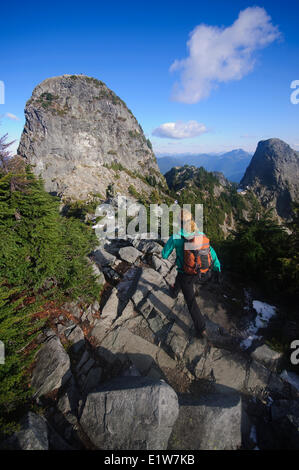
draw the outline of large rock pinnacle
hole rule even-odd
[[[33,167],[36,175],[41,175],[45,181],[46,190],[67,197],[83,199],[92,194],[104,193],[109,183],[114,182],[123,193],[135,179],[133,174],[151,178],[155,181],[163,181],[150,142],[145,138],[142,128],[124,102],[102,82],[96,79],[82,75],[63,75],[45,80],[34,89],[31,99],[27,102],[25,110],[26,122],[17,153],[25,158]],[[118,171],[126,171],[125,178],[119,178]]]
[[[289,219],[291,215],[292,202],[299,201],[299,153],[294,150],[287,144],[278,138],[273,138],[259,142],[255,153],[240,183],[243,188],[250,187],[260,199],[263,205],[267,208],[273,207],[277,213],[281,218]]]

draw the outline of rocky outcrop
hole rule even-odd
[[[218,386],[208,392],[202,394],[198,400],[189,401],[185,396],[181,398],[179,417],[175,423],[169,443],[169,449],[178,450],[235,450],[240,449],[243,443],[242,438],[242,431],[247,428],[244,422],[244,414],[242,410],[242,396],[233,389]]]
[[[204,210],[204,219],[203,217],[204,231],[209,229],[209,224],[211,224],[212,230],[217,230],[220,236],[222,235],[226,238],[230,233],[236,229],[237,221],[241,218],[248,219],[248,214],[252,208],[255,197],[251,191],[250,196],[245,191],[243,195],[237,192],[236,187],[225,178],[222,173],[216,172],[207,172],[203,167],[198,168],[194,166],[185,165],[181,167],[174,167],[165,174],[165,178],[170,189],[175,191],[178,201],[193,201],[197,204],[203,204]],[[217,218],[217,224],[215,224],[215,218]]]
[[[62,438],[59,435],[47,421],[44,417],[29,411],[23,418],[20,423],[20,429],[9,438],[0,444],[0,450],[56,450],[72,450],[72,447],[68,445],[66,441]]]
[[[115,189],[122,193],[128,193],[129,186],[133,185],[137,191],[151,192],[151,187],[144,181],[147,177],[151,183],[160,182],[164,183],[149,141],[145,138],[142,128],[124,102],[102,82],[94,78],[81,75],[64,75],[43,80],[34,90],[31,99],[27,102],[25,110],[26,122],[17,153],[33,166],[36,175],[41,175],[45,181],[45,190],[74,199],[84,199],[93,194],[104,194],[108,186],[113,181]],[[120,178],[120,171],[124,177]]]
[[[2,444],[1,448],[8,450],[49,450],[48,429],[46,420],[41,416],[35,414],[30,411],[22,420],[20,424],[20,430],[14,434]]]
[[[35,391],[35,396],[39,397],[60,388],[63,385],[71,378],[70,364],[70,360],[68,355],[62,345],[59,339],[54,332],[48,331],[47,334],[48,337],[42,346],[37,356],[36,366],[33,373],[31,385]]]
[[[248,295],[241,296],[229,280],[219,285],[212,279],[210,284],[196,286],[197,301],[206,318],[208,342],[196,337],[192,320],[181,292],[175,300],[168,291],[176,276],[175,255],[164,261],[161,256],[162,240],[125,239],[110,239],[103,242],[99,256],[94,258],[98,269],[104,273],[105,283],[100,299],[88,307],[79,301],[63,304],[63,313],[56,319],[52,330],[46,330],[33,372],[33,383],[38,391],[37,405],[42,405],[47,420],[49,448],[100,449],[226,449],[281,448],[282,443],[292,448],[298,448],[297,434],[299,391],[279,370],[282,359],[281,354],[261,343],[261,337],[256,335],[248,350],[242,347],[255,311]],[[121,259],[125,252],[137,254],[131,247],[139,251],[133,263]],[[118,275],[117,280],[111,278],[108,268]],[[287,442],[288,433],[292,438]]]
[[[130,450],[162,450],[167,448],[168,440],[179,411],[177,396],[173,389],[164,382],[154,381],[148,378],[140,377],[122,377],[111,381],[87,396],[80,420],[81,426],[93,443],[99,449]]]
[[[277,138],[275,138],[259,142],[255,153],[239,185],[244,189],[248,188],[252,189],[265,208],[273,208],[278,216],[284,219],[289,219],[291,215],[291,203],[295,201],[299,201],[299,153],[291,148],[288,144]]]

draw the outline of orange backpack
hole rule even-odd
[[[184,260],[183,269],[186,274],[193,275],[204,275],[210,271],[212,267],[212,259],[210,251],[210,242],[208,238],[203,234],[199,234],[194,236],[194,238],[189,240],[184,239]],[[193,246],[192,249],[186,249],[186,243],[192,243]]]

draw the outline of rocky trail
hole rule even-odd
[[[4,444],[13,448],[67,449],[237,449],[298,448],[299,391],[279,376],[282,355],[259,341],[246,350],[242,346],[246,333],[245,325],[255,314],[247,294],[233,287],[226,277],[220,286],[212,280],[209,284],[197,286],[197,301],[206,318],[209,343],[197,338],[181,291],[175,300],[169,294],[169,285],[173,284],[176,274],[175,253],[167,260],[161,259],[162,241],[135,238],[124,240],[104,240],[90,256],[94,271],[99,277],[99,284],[105,284],[100,301],[86,307],[79,302],[63,305],[59,316],[51,319],[51,327],[38,338],[42,346],[37,355],[31,384],[36,391],[36,400],[43,414],[29,413],[24,419],[21,430]]]

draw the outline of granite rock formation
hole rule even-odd
[[[284,219],[289,219],[291,215],[291,203],[299,200],[299,152],[295,151],[287,144],[281,140],[276,138],[271,139],[259,142],[255,153],[240,183],[241,188],[251,188],[265,208],[273,208],[277,215]]]
[[[145,136],[141,127],[132,113],[121,99],[101,81],[84,75],[64,75],[46,79],[35,88],[25,108],[26,122],[17,152],[33,166],[35,174],[43,176],[46,190],[64,197],[75,199],[85,199],[94,194],[105,194],[108,184],[114,183],[116,189],[125,194],[132,183],[137,190],[148,190],[147,179],[153,184],[160,181],[164,185],[164,180],[159,170],[150,142]]]

